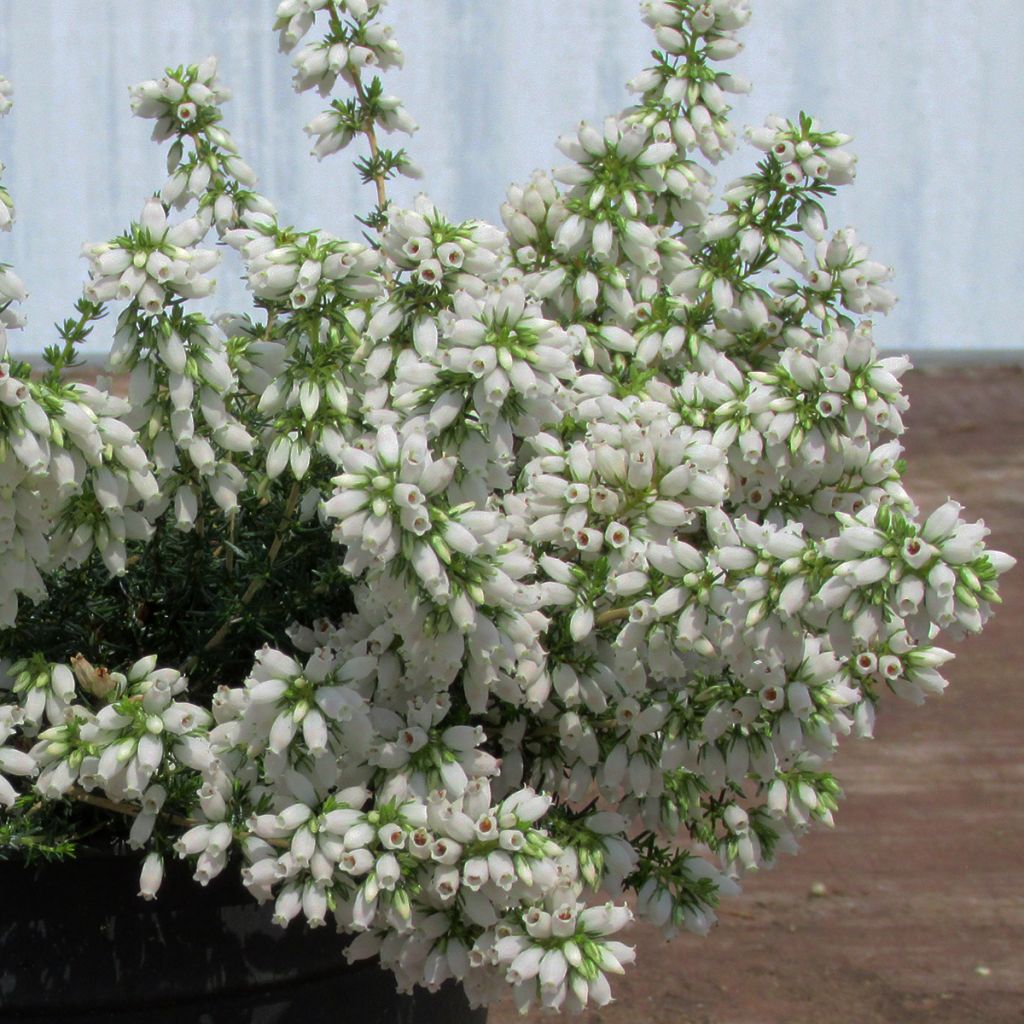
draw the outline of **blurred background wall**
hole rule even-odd
[[[852,132],[860,159],[859,180],[833,206],[832,225],[854,224],[881,261],[895,265],[901,304],[878,333],[885,346],[903,349],[1024,349],[1024,322],[1019,313],[1024,261],[1024,131],[1024,24],[1017,0],[754,0],[755,17],[745,34],[746,52],[726,67],[755,81],[755,92],[737,105],[736,124],[760,123],[768,113],[814,112],[829,127]],[[223,79],[236,91],[226,119],[286,222],[354,233],[353,215],[369,208],[372,197],[357,182],[344,153],[318,166],[300,127],[324,105],[318,96],[293,93],[287,59],[277,54],[270,0],[0,0],[0,71],[15,82],[16,111],[0,125],[0,156],[20,214],[14,235],[0,235],[0,260],[13,262],[30,288],[29,328],[14,344],[29,354],[50,340],[49,324],[68,311],[85,278],[78,252],[83,241],[100,241],[121,230],[164,179],[162,151],[148,140],[148,125],[128,114],[127,85],[159,74],[165,65],[220,55]],[[631,0],[392,0],[389,15],[407,55],[407,68],[386,78],[388,89],[402,96],[422,127],[408,148],[426,172],[424,182],[394,189],[401,201],[423,187],[453,216],[496,220],[505,185],[563,161],[551,145],[558,133],[621,108],[628,100],[622,84],[645,64],[651,39]],[[240,282],[228,279],[207,306],[211,312],[244,302]],[[750,149],[719,171],[726,180],[744,171]]]

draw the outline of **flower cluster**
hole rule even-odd
[[[602,1007],[634,953],[617,938],[635,912],[664,931],[706,933],[745,873],[770,864],[816,823],[832,824],[840,789],[828,766],[842,736],[869,736],[886,692],[917,703],[945,689],[941,637],[979,633],[998,601],[998,577],[1013,565],[951,499],[923,518],[901,482],[905,358],[880,356],[868,315],[891,309],[890,272],[849,229],[829,233],[825,201],[854,178],[847,138],[804,115],[748,131],[757,167],[717,195],[709,166],[738,145],[726,99],[749,85],[717,67],[740,51],[748,0],[644,0],[641,14],[655,34],[654,64],[632,81],[633,106],[559,140],[567,165],[509,189],[499,226],[450,220],[424,195],[402,210],[386,197],[392,175],[417,173],[403,151],[381,150],[377,134],[415,127],[377,74],[402,62],[380,0],[283,0],[275,23],[300,89],[345,93],[308,127],[320,158],[362,139],[370,152],[356,166],[376,195],[364,244],[282,225],[222,122],[223,89],[213,58],[134,88],[131,106],[169,146],[169,178],[124,235],[85,249],[92,277],[40,373],[5,356],[25,288],[7,265],[0,266],[0,788],[4,842],[55,855],[77,841],[75,809],[120,815],[108,828],[141,853],[140,895],[158,899],[166,857],[187,858],[200,885],[231,869],[282,926],[295,919],[353,934],[349,957],[379,957],[405,989],[457,980],[477,1005],[512,994],[520,1010]],[[210,233],[241,256],[254,308],[210,320],[189,306],[212,290],[216,253],[200,247]],[[110,304],[119,304],[108,369],[126,377],[127,395],[70,380],[75,352]],[[0,188],[0,227],[10,226],[12,203]]]
[[[356,163],[365,181],[384,180],[398,173],[417,178],[420,172],[403,150],[391,151],[378,147],[375,132],[412,134],[419,128],[398,97],[384,93],[382,82],[376,73],[404,65],[404,54],[393,36],[392,28],[378,20],[388,0],[311,0],[284,0],[277,9],[277,24],[282,52],[293,53],[292,64],[295,70],[294,83],[297,92],[315,88],[323,96],[330,96],[339,78],[353,90],[351,98],[334,100],[329,108],[308,123],[304,131],[315,139],[313,154],[320,160],[347,147],[362,134],[372,139],[370,157]],[[326,31],[323,37],[297,48],[317,25],[317,14],[322,11],[326,16]],[[369,83],[362,81],[365,73],[373,76]]]
[[[218,254],[209,250],[189,250],[207,232],[199,220],[185,221],[172,227],[168,226],[167,213],[162,200],[155,198],[147,202],[137,223],[133,224],[129,234],[112,242],[86,247],[85,252],[89,259],[92,278],[86,290],[87,297],[95,302],[137,300],[141,311],[151,316],[160,315],[171,296],[199,299],[213,292],[214,280],[200,276],[217,265]]]

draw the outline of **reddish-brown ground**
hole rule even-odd
[[[745,895],[724,905],[720,926],[706,939],[685,936],[668,945],[647,926],[632,929],[639,962],[615,988],[617,1002],[582,1021],[617,1024],[1024,1024],[1024,763],[1021,739],[1024,734],[1024,569],[1023,564],[1003,580],[1004,606],[980,637],[962,644],[948,674],[952,684],[946,695],[918,709],[892,699],[880,714],[875,742],[848,742],[835,768],[846,793],[834,829],[809,835],[800,855],[745,883]],[[913,374],[906,382],[913,407],[908,420],[909,488],[925,512],[952,494],[993,528],[991,543],[1024,561],[1024,371],[1002,368]],[[492,1009],[491,1024],[550,1019],[518,1016],[510,1004]]]

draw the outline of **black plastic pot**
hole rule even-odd
[[[433,995],[417,988],[415,996],[398,996],[393,977],[370,960],[348,965],[342,954],[345,940],[330,928],[311,930],[295,923],[286,931],[271,923],[272,906],[256,904],[230,869],[203,890],[192,880],[183,865],[171,864],[157,900],[148,903],[137,897],[139,857],[83,856],[67,863],[33,866],[0,862],[0,1021],[51,1024],[334,1024],[349,1020],[365,1024],[486,1024],[486,1011],[471,1011],[460,988],[452,984]]]

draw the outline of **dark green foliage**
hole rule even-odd
[[[69,802],[44,801],[35,794],[31,793],[20,797],[12,808],[0,817],[0,861],[18,860],[29,865],[38,861],[59,861],[74,857],[82,841],[113,824],[110,814],[85,805]]]
[[[24,606],[16,629],[0,632],[0,656],[12,660],[41,652],[50,662],[66,662],[78,652],[95,664],[122,671],[144,654],[157,654],[160,667],[188,668],[191,700],[206,704],[219,684],[238,685],[252,666],[254,652],[266,642],[288,648],[286,628],[295,621],[307,624],[320,617],[336,618],[350,607],[349,588],[338,567],[341,553],[320,522],[292,523],[272,568],[266,561],[287,497],[277,487],[267,500],[244,494],[233,523],[208,500],[198,528],[186,534],[176,529],[166,513],[151,542],[130,544],[127,573],[112,579],[97,553],[78,569],[57,571],[48,581],[49,598],[35,607]],[[255,578],[266,580],[256,596],[244,607],[241,599]],[[224,640],[211,649],[206,646],[226,622],[232,623]]]
[[[35,607],[23,604],[17,627],[0,632],[0,657],[12,661],[40,654],[50,663],[64,662],[80,652],[93,664],[121,671],[146,654],[157,653],[160,666],[188,670],[190,700],[207,705],[219,685],[238,686],[251,669],[255,651],[265,643],[290,650],[286,628],[295,621],[308,625],[321,616],[334,620],[352,608],[349,582],[340,569],[342,552],[316,518],[301,524],[293,514],[273,566],[267,559],[288,502],[287,487],[278,485],[262,500],[250,492],[243,494],[233,522],[207,498],[197,529],[185,534],[175,528],[171,512],[164,515],[151,542],[129,544],[128,570],[123,576],[112,579],[97,553],[78,569],[58,571],[48,578],[49,598]],[[0,821],[0,859],[60,859],[73,856],[82,844],[103,846],[126,841],[133,819],[82,802],[45,800],[29,792]],[[153,779],[168,785],[167,809],[191,807],[200,780],[194,773],[178,771]],[[264,583],[247,605],[242,598],[256,579]],[[158,847],[170,847],[158,828],[154,841]],[[227,623],[222,642],[207,646]]]

